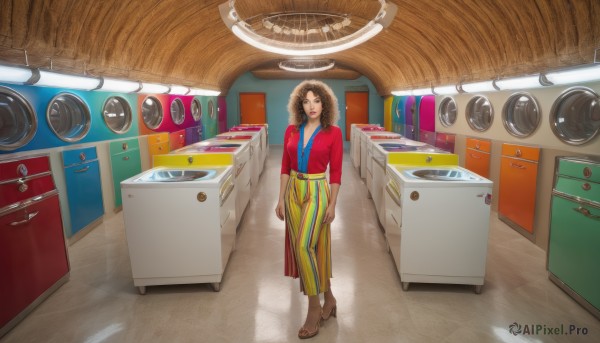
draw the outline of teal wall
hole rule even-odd
[[[303,80],[266,80],[258,79],[248,72],[239,77],[233,84],[226,97],[227,107],[227,126],[230,128],[239,124],[239,93],[248,92],[260,92],[266,94],[266,114],[269,127],[269,144],[283,144],[283,136],[288,123],[287,103],[292,90]],[[371,81],[364,76],[354,80],[321,79],[331,87],[338,99],[340,112],[340,119],[337,124],[342,128],[345,137],[345,91],[359,91],[369,89],[369,122],[383,125],[384,99],[380,97]]]

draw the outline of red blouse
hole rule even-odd
[[[308,163],[308,173],[313,174],[324,173],[327,169],[328,163],[330,168],[329,173],[329,182],[332,184],[341,184],[342,165],[343,153],[343,141],[342,132],[340,128],[336,126],[331,126],[327,129],[321,129],[314,137]],[[298,170],[298,160],[297,155],[300,133],[295,125],[289,125],[286,130],[284,136],[284,147],[281,170],[281,174],[290,174],[290,169]]]

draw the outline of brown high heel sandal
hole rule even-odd
[[[322,318],[323,313],[321,309],[319,316],[319,320],[316,322],[315,326],[315,330],[312,332],[308,331],[304,326],[302,326],[298,333],[298,337],[301,339],[306,339],[311,338],[315,336],[319,333],[320,326],[323,319]]]
[[[329,319],[332,316],[337,318],[337,303],[335,303],[333,307],[331,309],[327,315],[326,317],[323,312],[322,316],[322,319],[325,321]]]

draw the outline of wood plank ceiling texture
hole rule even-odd
[[[227,29],[220,17],[218,7],[224,0],[0,0],[0,62],[24,64],[23,49],[27,50],[31,67],[48,67],[50,59],[57,70],[142,80],[146,82],[157,82],[218,89],[225,94],[237,77],[250,70],[265,77],[278,78],[292,75],[276,69],[277,62],[286,57],[261,51],[242,42]],[[600,0],[391,0],[399,9],[391,25],[371,40],[352,49],[320,57],[335,59],[339,70],[308,76],[354,78],[361,74],[372,80],[380,95],[388,95],[392,90],[416,88],[513,76],[593,62],[595,49],[600,47]],[[297,0],[270,0],[264,1],[236,0],[236,9],[246,17],[259,13],[314,10],[361,16],[380,4],[375,0],[337,0],[319,1]]]

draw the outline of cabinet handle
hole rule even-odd
[[[481,159],[481,157],[477,155],[470,153],[472,154],[469,154],[471,158],[476,159]]]
[[[518,169],[526,169],[526,167],[522,165],[514,163],[513,164],[511,161],[510,166]]]
[[[126,161],[130,159],[129,158],[128,156],[124,156],[126,157],[122,157],[124,158],[122,159]]]
[[[85,167],[81,169],[77,170],[73,171],[76,173],[82,173],[88,171],[90,167],[88,166]]]
[[[13,222],[8,225],[12,226],[16,226],[28,223],[29,222],[39,213],[39,211],[35,211],[37,212],[27,214],[25,219],[20,221]]]
[[[595,215],[591,214],[590,210],[589,210],[581,206],[577,208],[573,208],[573,210],[580,213],[589,218],[598,220],[599,218],[600,220],[600,215]]]

